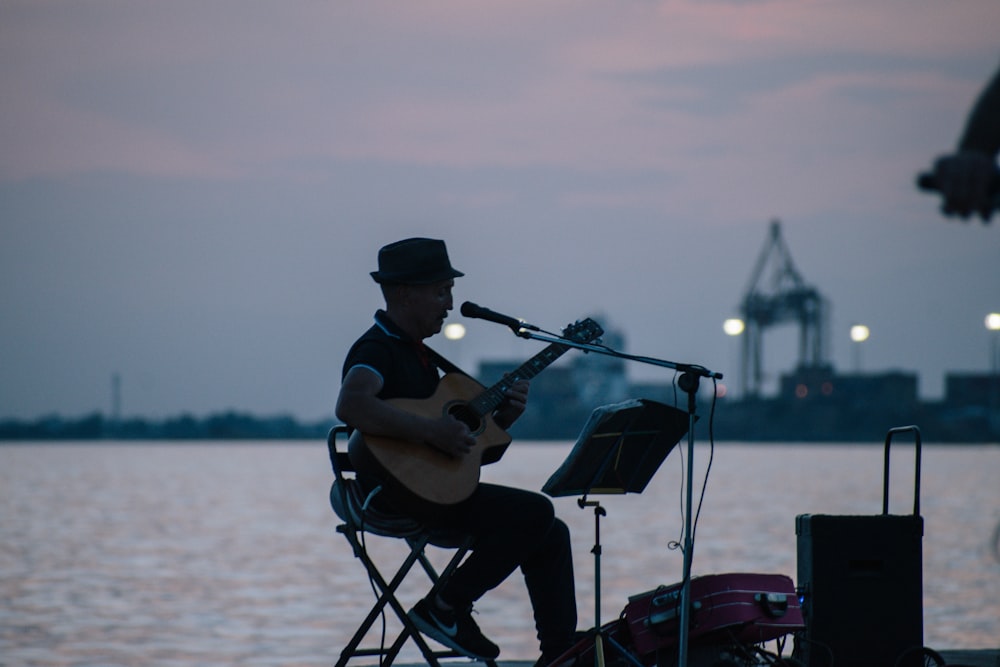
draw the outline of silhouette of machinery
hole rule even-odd
[[[764,332],[771,327],[788,323],[797,323],[799,330],[799,345],[797,374],[802,375],[829,373],[825,344],[828,315],[827,302],[817,289],[806,284],[793,262],[788,248],[782,236],[780,221],[774,219],[770,225],[768,239],[758,259],[741,302],[740,311],[745,323],[741,352],[741,374],[742,396],[752,398],[759,396],[764,378],[762,352]]]

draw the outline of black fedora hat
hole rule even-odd
[[[465,275],[451,266],[444,241],[420,237],[402,240],[382,247],[378,254],[378,264],[379,270],[371,273],[372,278],[379,284],[429,284]]]

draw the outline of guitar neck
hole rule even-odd
[[[521,379],[531,379],[555,361],[570,348],[566,344],[552,343],[540,352],[513,371],[507,374],[498,382],[467,404],[478,416],[482,417],[493,412],[505,398],[506,391],[517,381]]]

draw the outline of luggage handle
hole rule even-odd
[[[678,619],[680,615],[680,610],[679,605],[656,613],[650,612],[644,623],[648,627],[654,627],[667,622],[673,621]],[[699,601],[693,601],[690,606],[693,613],[701,610],[703,604]]]
[[[884,453],[883,498],[883,515],[888,515],[889,503],[889,476],[890,444],[894,435],[907,432],[913,432],[915,439],[915,469],[914,502],[913,515],[919,515],[920,480],[921,466],[921,435],[918,427],[913,425],[891,428],[886,435]]]
[[[648,627],[659,625],[666,622],[673,621],[679,618],[680,612],[680,603],[681,589],[676,589],[653,597],[650,602],[650,609],[644,624]],[[700,610],[702,606],[701,601],[692,601],[690,604],[692,612],[696,612]]]
[[[771,618],[781,618],[787,613],[788,607],[788,602],[787,595],[780,593],[762,593],[754,594],[754,599]]]

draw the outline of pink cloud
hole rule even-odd
[[[736,116],[694,116],[684,107],[700,94],[691,84],[656,88],[631,78],[637,73],[710,64],[726,66],[828,53],[934,59],[993,50],[998,5],[992,0],[946,3],[917,0],[824,3],[795,1],[618,3],[588,2],[442,2],[338,4],[178,3],[130,6],[96,3],[74,6],[27,3],[5,11],[9,20],[0,35],[16,57],[0,60],[0,73],[8,89],[0,131],[6,150],[0,161],[0,178],[101,169],[222,178],[305,158],[369,159],[455,165],[561,165],[575,168],[686,167],[691,154],[715,150],[723,137],[735,155],[753,153],[753,143],[793,137],[823,142],[805,119],[829,113],[849,118],[856,112],[833,93],[858,73],[829,76],[769,94]],[[889,73],[872,73],[865,86],[929,86],[923,94],[955,95],[961,84],[904,74],[902,84]],[[88,104],[81,101],[79,91],[96,90]]]

